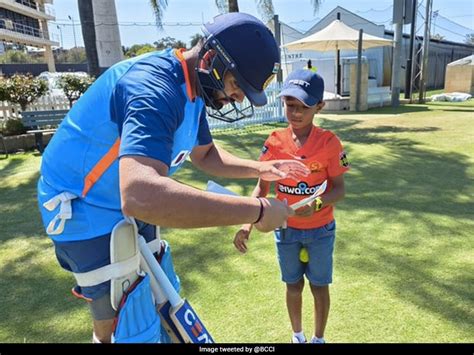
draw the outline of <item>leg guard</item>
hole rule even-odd
[[[139,279],[126,291],[118,308],[118,315],[115,320],[112,338],[112,343],[159,343],[161,335],[161,326],[160,319],[156,311],[154,302],[152,295],[149,274],[144,277]]]
[[[138,241],[138,233],[136,225],[125,220],[123,220],[114,227],[111,234],[110,245],[110,254],[111,264],[122,262],[133,257],[137,257],[139,253],[137,241]],[[123,295],[134,282],[138,279],[139,263],[136,264],[136,269],[117,277],[111,279],[111,303],[113,308],[117,310]]]

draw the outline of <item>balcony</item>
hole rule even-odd
[[[0,8],[2,8],[34,18],[39,19],[50,20],[54,20],[55,18],[53,9],[49,8],[50,7],[45,7],[45,12],[41,11],[37,6],[29,1],[25,0],[17,0],[19,1],[11,0],[0,0]]]
[[[58,46],[60,43],[49,40],[48,36],[40,29],[28,26],[18,23],[16,23],[8,19],[0,19],[0,40],[8,42],[19,43],[32,46]]]

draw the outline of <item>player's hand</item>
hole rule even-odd
[[[255,226],[259,231],[264,232],[268,232],[273,230],[281,226],[286,222],[289,217],[294,215],[293,209],[289,207],[286,203],[276,199],[271,198],[269,199],[261,199],[264,205],[263,215],[259,223],[255,224]]]
[[[313,214],[315,210],[314,203],[315,205],[314,201],[312,202],[307,204],[301,207],[295,211],[295,216],[302,217],[311,217]]]
[[[260,164],[259,173],[258,177],[264,180],[269,181],[275,181],[286,178],[290,178],[296,180],[300,179],[309,175],[310,171],[303,163],[295,160],[274,160],[270,161],[262,162]]]
[[[246,244],[249,239],[250,234],[252,229],[252,224],[246,224],[241,227],[237,233],[235,234],[233,243],[237,250],[242,253],[246,253],[247,249],[247,245]]]

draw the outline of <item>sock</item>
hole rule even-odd
[[[92,343],[101,343],[101,342],[96,336],[94,332],[93,335]]]
[[[294,332],[293,335],[294,336],[300,340],[301,341],[305,341],[306,339],[303,331],[299,331],[301,332]]]
[[[315,335],[313,335],[312,340],[315,340],[319,342],[325,343],[325,341],[324,337],[322,337],[320,338]]]

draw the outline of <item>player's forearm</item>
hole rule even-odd
[[[198,161],[193,161],[194,164],[200,169],[207,173],[215,176],[233,178],[249,178],[258,177],[258,169],[260,162],[239,158],[233,155],[221,148],[214,145],[205,156]]]
[[[335,186],[330,192],[326,193],[321,196],[321,199],[323,203],[323,207],[329,205],[333,205],[342,200],[345,196],[345,190],[344,186]]]
[[[208,193],[182,184],[166,177],[157,177],[150,179],[137,180],[122,190],[122,208],[124,213],[148,223],[168,227],[186,228],[234,225],[253,222],[257,219],[260,209],[260,204],[257,199],[248,197],[238,197]]]

